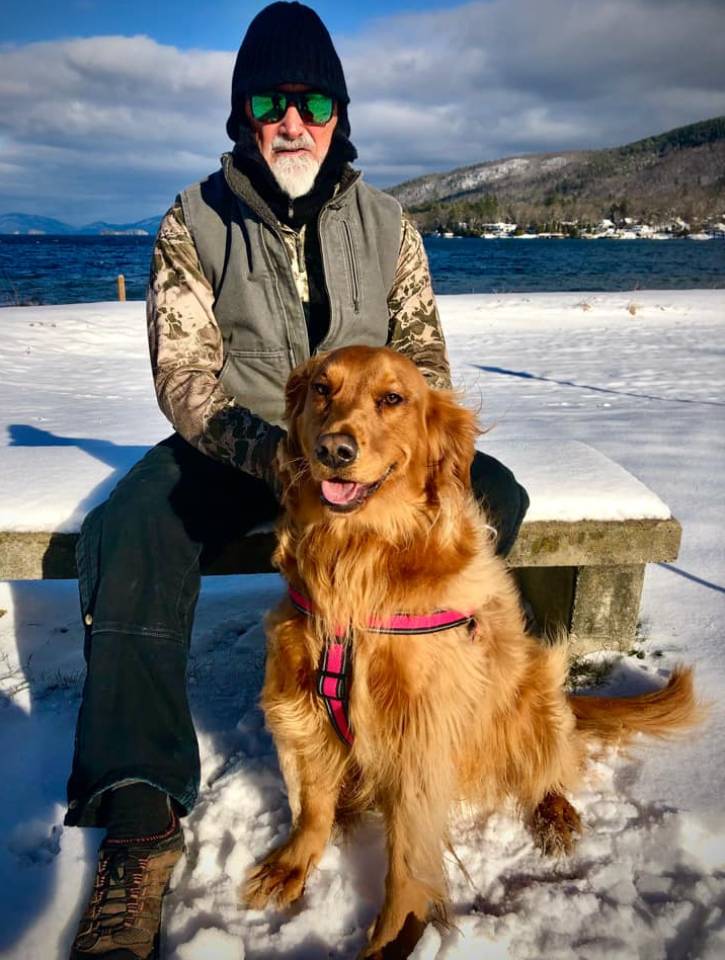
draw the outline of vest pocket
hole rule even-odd
[[[355,313],[359,313],[360,307],[360,290],[358,270],[355,258],[351,231],[348,222],[344,220],[341,223],[342,245],[344,250],[353,308]]]
[[[220,378],[226,390],[242,405],[269,422],[280,425],[283,421],[285,401],[285,386],[292,367],[287,351],[283,349],[269,350],[241,350],[233,348],[229,350]]]

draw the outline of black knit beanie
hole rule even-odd
[[[249,25],[237,56],[232,79],[231,111],[226,128],[230,139],[237,141],[240,125],[247,123],[244,107],[246,95],[267,90],[283,83],[302,83],[331,95],[338,101],[338,126],[347,137],[350,131],[346,108],[349,99],[342,66],[326,27],[312,9],[298,2],[274,2],[259,12]]]

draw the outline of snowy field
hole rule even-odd
[[[557,862],[540,858],[520,824],[504,809],[480,832],[463,815],[453,823],[454,847],[470,878],[451,860],[449,873],[455,926],[444,934],[430,928],[416,950],[417,960],[620,960],[721,960],[725,955],[725,716],[720,706],[725,687],[725,509],[725,291],[638,292],[633,294],[551,294],[442,297],[440,301],[455,378],[480,414],[501,457],[508,441],[549,440],[552,463],[564,441],[582,440],[623,465],[659,495],[684,526],[683,544],[677,563],[647,570],[640,644],[616,663],[608,686],[617,692],[641,690],[662,679],[678,659],[695,665],[699,694],[714,703],[708,726],[678,745],[640,743],[630,755],[601,759],[575,802],[587,830],[574,856]],[[282,590],[276,576],[207,578],[199,606],[188,678],[204,763],[202,799],[185,824],[188,851],[167,904],[168,960],[306,960],[355,958],[381,900],[384,861],[381,825],[374,816],[350,839],[330,846],[299,905],[286,913],[243,911],[237,905],[237,888],[247,866],[287,832],[288,816],[274,753],[255,706],[263,669],[262,615]],[[90,882],[100,832],[63,828],[64,796],[82,679],[82,657],[75,582],[0,583],[0,891],[0,956],[21,960],[64,959]],[[170,432],[155,406],[148,369],[141,303],[0,309],[0,445],[23,447],[22,468],[10,482],[27,508],[60,447],[72,447],[107,466],[107,490],[147,446]],[[75,524],[78,506],[65,498],[60,519]]]

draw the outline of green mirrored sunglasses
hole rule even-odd
[[[334,99],[328,95],[317,91],[290,92],[286,91],[274,91],[266,93],[252,94],[249,99],[251,114],[254,119],[262,123],[275,123],[280,121],[284,116],[289,106],[294,105],[298,111],[304,124],[325,125],[332,117],[334,105]]]

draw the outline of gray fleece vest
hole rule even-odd
[[[223,337],[224,363],[220,376],[225,390],[241,404],[274,425],[283,423],[285,385],[291,370],[311,355],[304,312],[294,278],[291,263],[277,220],[243,174],[231,165],[229,154],[224,156],[222,169],[184,191],[180,197],[187,226],[194,241],[203,270],[214,291],[214,313]],[[389,316],[387,301],[396,270],[401,238],[401,208],[397,201],[362,182],[358,174],[345,181],[336,195],[323,206],[318,220],[323,267],[330,308],[330,325],[319,351],[355,344],[381,346],[387,343]]]

